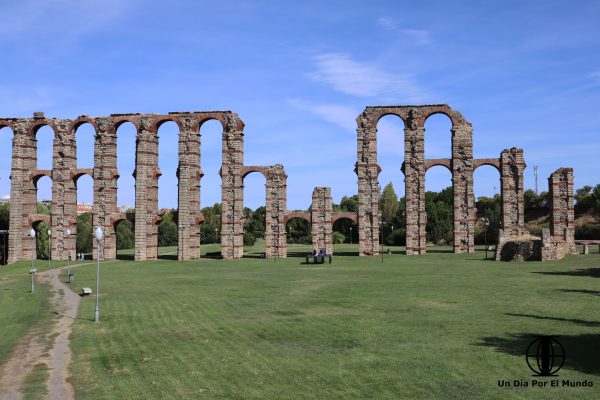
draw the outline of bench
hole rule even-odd
[[[81,294],[79,295],[84,296],[92,294],[92,289],[88,287],[84,287],[83,289],[82,287]]]
[[[332,256],[331,254],[325,255],[314,255],[310,254],[305,257],[306,259],[306,264],[312,264],[310,263],[317,264],[323,264],[325,263],[325,259],[328,258],[329,260],[329,264],[333,263],[332,262]]]
[[[583,250],[582,254],[586,255],[589,254],[589,246],[592,245],[598,245],[599,251],[600,253],[600,240],[575,240],[575,244],[578,245],[583,245]]]

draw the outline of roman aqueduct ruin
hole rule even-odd
[[[9,127],[13,132],[10,209],[9,262],[32,259],[29,231],[37,222],[46,221],[52,228],[52,259],[64,261],[75,248],[77,179],[86,174],[93,178],[93,225],[102,227],[106,234],[103,252],[104,259],[116,259],[116,225],[126,217],[117,208],[117,189],[118,179],[116,130],[122,123],[129,122],[136,127],[135,182],[135,260],[157,259],[159,213],[158,206],[158,128],[167,121],[174,121],[179,127],[178,202],[178,259],[187,260],[200,258],[200,227],[204,218],[200,211],[202,177],[200,129],[207,120],[217,120],[222,124],[221,252],[224,258],[235,259],[243,257],[243,180],[250,173],[262,173],[266,180],[266,206],[265,251],[267,259],[287,257],[286,224],[291,218],[303,218],[312,224],[313,249],[326,249],[328,254],[333,254],[332,235],[333,222],[346,217],[359,225],[359,255],[364,256],[380,254],[379,233],[380,225],[378,176],[381,170],[377,162],[377,122],[385,115],[396,115],[404,121],[404,162],[401,167],[405,177],[407,256],[426,253],[425,172],[439,164],[451,170],[453,186],[453,211],[454,253],[470,253],[474,251],[475,213],[472,173],[481,165],[490,165],[500,171],[502,210],[502,227],[496,258],[500,259],[504,250],[523,242],[533,244],[540,259],[555,259],[574,252],[573,173],[568,167],[559,169],[549,177],[551,228],[543,232],[541,240],[529,237],[524,222],[524,199],[523,172],[526,167],[522,148],[502,149],[498,158],[473,159],[472,125],[460,113],[446,105],[368,107],[357,119],[357,158],[355,169],[358,179],[359,208],[357,213],[333,213],[330,188],[318,187],[313,190],[311,212],[291,212],[286,209],[286,172],[281,164],[266,166],[244,166],[244,123],[235,113],[228,111],[194,112],[175,112],[164,115],[150,114],[115,114],[105,117],[80,116],[76,120],[49,118],[37,112],[32,118],[0,118],[0,128]],[[425,119],[439,112],[449,117],[452,124],[452,159],[425,159],[424,148]],[[93,169],[77,169],[75,130],[84,123],[90,123],[95,131],[94,160]],[[37,131],[47,124],[54,132],[52,170],[37,170]],[[36,214],[37,182],[44,175],[52,180],[51,216]],[[67,237],[67,229],[74,233]]]

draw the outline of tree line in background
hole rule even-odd
[[[453,239],[452,209],[453,205],[452,187],[448,187],[439,192],[426,192],[425,201],[427,216],[427,242],[438,245],[451,244]],[[379,204],[382,217],[380,240],[387,245],[405,245],[406,237],[405,198],[396,196],[393,185],[389,183],[382,190]],[[575,239],[600,239],[600,185],[579,187],[575,193]],[[477,222],[475,226],[475,244],[483,244],[485,234],[489,244],[496,243],[499,235],[501,212],[501,196],[497,194],[493,197],[480,196],[476,202]],[[542,192],[538,195],[531,189],[524,192],[525,221],[530,233],[540,236],[542,229],[549,226],[548,192]],[[245,208],[244,245],[254,245],[258,238],[264,240],[265,228],[265,206],[255,209]],[[221,204],[216,203],[211,207],[206,207],[201,210],[204,220],[201,226],[201,243],[220,243]],[[158,227],[158,246],[176,246],[178,241],[178,213],[176,209],[164,211]],[[77,217],[77,230],[76,253],[91,253],[93,246],[93,230],[91,213],[83,213]],[[117,250],[134,248],[135,210],[130,210],[123,221],[116,225]],[[293,218],[286,224],[287,243],[310,244],[312,240],[310,223],[300,218]],[[344,218],[336,221],[333,226],[333,244],[348,243],[358,243],[358,226],[350,220]],[[43,221],[35,225],[37,254],[38,258],[48,259],[48,232],[50,226]],[[358,212],[358,195],[343,196],[339,204],[333,204],[333,212]],[[0,230],[9,230],[9,204],[1,204],[0,209]],[[38,214],[50,215],[50,207],[39,202],[37,209]],[[3,262],[5,242],[4,238],[0,237],[0,258]],[[486,231],[481,218],[487,218],[489,225]]]

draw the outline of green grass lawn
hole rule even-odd
[[[304,265],[301,257],[282,260],[251,258],[234,261],[208,259],[181,263],[169,261],[104,263],[101,267],[101,323],[93,324],[94,297],[84,297],[72,336],[73,351],[72,380],[79,399],[129,398],[134,399],[206,398],[215,399],[416,399],[591,399],[600,395],[600,292],[600,255],[576,256],[557,262],[535,263],[500,263],[482,260],[482,252],[470,255],[450,254],[443,248],[432,248],[430,254],[410,257],[399,254],[368,258],[336,256],[332,265]],[[566,351],[566,361],[558,379],[593,381],[593,388],[499,388],[497,380],[531,380],[532,372],[526,367],[524,353],[533,335],[556,334]],[[88,266],[77,269],[77,287],[95,285],[95,267]],[[335,247],[340,254],[355,254],[357,246],[343,245]],[[290,253],[304,254],[310,252],[309,246],[295,246]],[[247,249],[249,254],[260,253],[259,249]]]

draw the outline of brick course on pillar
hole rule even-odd
[[[327,254],[333,254],[332,229],[333,208],[330,188],[326,187],[318,187],[314,189],[312,196],[311,213],[312,235],[312,245],[313,251],[320,251],[321,249],[325,249]]]
[[[422,254],[426,253],[426,232],[427,216],[425,206],[425,178],[424,131],[422,116],[417,110],[411,109],[407,114],[404,135],[404,142],[405,158],[403,171],[405,176],[406,250],[406,255]]]
[[[380,169],[377,163],[377,149],[376,126],[377,120],[374,121],[367,108],[357,119],[358,126],[357,131],[357,146],[358,158],[355,167],[355,171],[358,178],[358,205],[359,211],[358,215],[359,235],[359,255],[377,255],[379,252],[379,189],[378,176]]]
[[[287,186],[286,182],[287,178],[283,165],[277,164],[268,168],[266,172],[266,199],[265,222],[265,250],[267,258],[283,258],[287,257],[286,225],[285,221],[286,207],[286,190]]]
[[[470,123],[464,122],[453,127],[452,132],[452,170],[453,192],[453,213],[454,253],[474,253],[474,238],[475,210],[473,186],[473,156],[472,129]]]
[[[507,242],[514,241],[529,235],[528,231],[525,226],[524,217],[524,170],[526,166],[522,149],[514,148],[502,150],[500,157],[501,200],[501,228],[499,234],[499,242],[496,249],[496,260],[500,260],[503,247]]]
[[[573,172],[573,168],[559,168],[548,177],[549,192],[550,224],[550,228],[545,230],[542,242],[542,260],[562,259],[567,254],[577,254],[574,236],[574,201]]]

